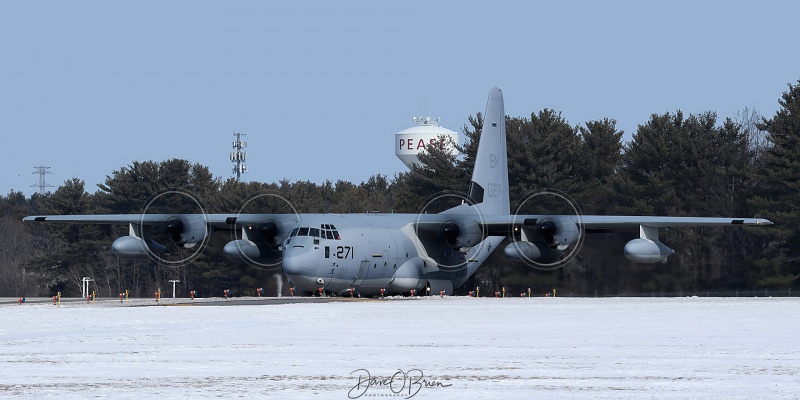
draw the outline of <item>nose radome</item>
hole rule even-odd
[[[284,273],[290,276],[296,276],[311,275],[313,272],[313,260],[309,258],[310,253],[303,251],[293,251],[293,249],[287,249],[282,260],[282,265]]]
[[[283,258],[282,267],[284,272],[293,284],[299,289],[309,292],[313,292],[320,286],[317,282],[318,277],[316,273],[316,262],[313,253],[308,252],[301,249],[296,249],[297,251],[288,250]]]

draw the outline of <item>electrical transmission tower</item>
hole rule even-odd
[[[238,181],[239,183],[241,174],[246,173],[247,171],[247,166],[243,164],[246,162],[246,152],[241,150],[247,147],[247,142],[242,142],[240,137],[246,135],[237,132],[233,134],[236,138],[236,141],[233,142],[233,146],[234,152],[230,152],[230,160],[235,164],[233,167],[233,172],[236,176],[237,183]]]
[[[46,170],[50,168],[49,166],[39,166],[34,168],[38,170],[33,172],[33,174],[39,174],[39,183],[31,185],[30,187],[39,187],[39,194],[46,194],[46,188],[50,187],[54,187],[54,186],[46,183],[45,178],[45,174],[51,174],[51,172]]]

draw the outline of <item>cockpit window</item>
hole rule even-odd
[[[303,227],[299,229],[298,236],[308,236],[308,234],[309,228],[305,227]]]
[[[337,231],[336,230],[335,226],[331,224],[322,224],[320,225],[321,229],[321,232],[320,237],[323,238],[338,240],[341,240]]]
[[[309,231],[309,236],[315,237],[319,237],[319,234],[320,230],[316,228],[310,228]]]
[[[298,234],[299,228],[294,228],[296,229],[293,229],[290,235],[290,237],[294,237],[295,236]]]

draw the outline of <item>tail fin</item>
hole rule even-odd
[[[506,139],[506,128],[503,97],[500,89],[495,87],[490,90],[472,177],[469,189],[469,197],[473,204],[479,204],[482,213],[489,215],[510,214],[510,209]]]

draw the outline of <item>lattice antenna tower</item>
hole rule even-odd
[[[33,167],[37,170],[32,173],[35,174],[39,173],[39,183],[31,185],[30,187],[39,187],[39,193],[43,195],[46,193],[46,188],[50,187],[54,187],[54,186],[46,183],[45,178],[45,174],[53,174],[47,169],[51,168],[48,166],[40,166],[36,167]]]
[[[233,147],[234,151],[230,153],[230,160],[234,163],[233,168],[233,172],[236,176],[237,183],[238,181],[239,183],[241,175],[247,172],[247,166],[245,165],[246,159],[246,152],[242,150],[247,147],[247,142],[242,142],[241,137],[247,135],[237,132],[233,135],[237,138],[233,143]]]

